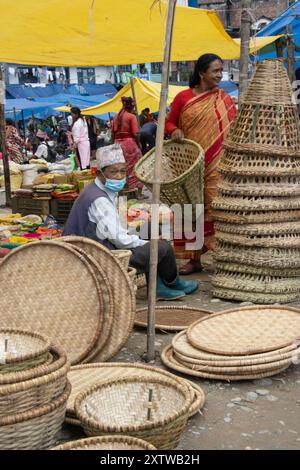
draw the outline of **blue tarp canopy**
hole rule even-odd
[[[282,34],[286,34],[286,27],[291,25],[292,29],[293,40],[296,46],[300,46],[300,2],[297,1],[279,16],[270,23],[257,34],[258,37],[263,36],[273,36]],[[276,51],[273,44],[271,48],[267,46],[264,50],[263,48],[257,60],[261,60],[267,58],[276,58]],[[300,65],[299,60],[298,63],[296,61],[296,68]],[[284,50],[284,56],[286,56],[286,50]]]
[[[73,85],[65,86],[61,84],[49,84],[45,86],[17,85],[10,85],[6,87],[6,98],[25,98],[36,99],[50,97],[61,93],[82,96],[91,95],[105,95],[107,99],[111,99],[117,92],[115,87],[111,84],[95,84]]]
[[[53,106],[54,108],[56,103],[31,101],[23,98],[18,99],[6,100],[5,105],[5,117],[8,118],[14,119],[14,114],[13,110],[15,107],[16,113],[16,118],[21,121],[22,117],[22,110],[24,115],[24,120],[32,117],[33,112],[35,117],[40,119],[44,119],[51,115],[58,115],[59,113],[53,110]]]

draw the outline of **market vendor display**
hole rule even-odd
[[[130,235],[126,229],[121,227],[117,205],[117,195],[124,187],[126,183],[126,165],[124,155],[120,145],[116,144],[98,149],[97,154],[97,177],[94,182],[86,187],[74,204],[66,224],[63,234],[84,236],[98,241],[109,249],[128,249],[132,251],[130,265],[140,273],[149,273],[150,243],[140,238],[136,235]],[[158,266],[157,299],[164,299],[171,300],[180,298],[195,291],[198,287],[198,281],[182,281],[178,276],[175,256],[171,244],[164,240],[159,240],[158,247]]]

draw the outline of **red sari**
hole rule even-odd
[[[135,115],[129,112],[122,110],[122,118],[121,127],[119,127],[118,121],[119,113],[114,117],[112,130],[114,135],[114,142],[119,143],[122,147],[125,159],[127,163],[128,177],[128,186],[134,188],[142,188],[143,186],[136,177],[134,173],[134,167],[138,160],[142,157],[142,153],[135,140],[135,136],[139,133],[139,129],[137,121]]]
[[[205,219],[204,228],[204,251],[214,248],[214,225],[212,217],[212,202],[216,195],[219,176],[217,169],[222,152],[221,151],[223,142],[229,132],[230,126],[236,115],[237,111],[234,103],[230,96],[220,89],[216,89],[196,95],[191,88],[180,93],[176,96],[166,123],[166,133],[171,134],[177,127],[183,131],[185,138],[195,141],[204,149],[205,155],[204,207],[205,211],[204,215]],[[181,247],[185,245],[185,241],[175,241],[175,247],[178,257],[187,258],[196,260],[200,259],[200,251],[184,251]]]

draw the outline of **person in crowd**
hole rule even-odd
[[[49,140],[48,136],[47,136],[46,132],[43,131],[39,129],[36,135],[36,140],[38,144],[37,149],[34,154],[34,158],[43,159],[49,162],[55,162],[56,158],[56,152],[54,148],[54,142]]]
[[[91,155],[94,160],[96,154],[97,146],[99,131],[99,127],[98,127],[96,119],[92,116],[86,116],[86,120],[88,128],[88,132],[90,143],[91,151]]]
[[[77,149],[79,154],[80,164],[81,169],[84,170],[90,167],[90,144],[88,131],[88,127],[85,119],[82,115],[80,109],[77,107],[71,107],[71,113],[73,121],[72,128],[72,134],[74,145],[74,150]]]
[[[212,216],[212,201],[216,195],[216,190],[218,179],[218,163],[221,157],[222,144],[228,133],[232,122],[236,115],[236,107],[231,97],[218,87],[222,78],[223,62],[221,58],[214,54],[204,54],[198,59],[190,82],[189,89],[179,93],[175,98],[166,122],[166,132],[174,140],[181,143],[184,138],[196,141],[205,151],[205,179],[204,183],[205,201],[204,248],[199,251],[180,253],[180,248],[184,243],[175,240],[175,247],[177,244],[177,257],[189,258],[189,262],[181,269],[180,274],[188,274],[202,270],[201,261],[201,255],[207,251],[214,248],[214,226]]]
[[[7,146],[8,158],[12,161],[16,163],[23,163],[24,159],[22,151],[22,145],[23,141],[20,136],[15,126],[13,121],[10,119],[6,119],[6,142]]]
[[[119,113],[113,118],[112,133],[112,138],[115,143],[119,143],[123,150],[128,167],[128,186],[131,188],[138,188],[138,199],[142,198],[142,184],[137,179],[134,173],[134,167],[137,162],[142,156],[139,137],[139,128],[136,116],[134,114],[135,105],[134,100],[130,97],[122,97],[122,102],[123,106]]]
[[[120,223],[117,202],[118,193],[123,189],[126,183],[126,162],[121,146],[116,144],[97,149],[97,177],[94,182],[86,187],[75,202],[69,216],[64,229],[63,235],[75,235],[88,237],[97,241],[109,249],[128,249],[132,251],[130,266],[134,267],[140,273],[145,272],[147,277],[149,273],[150,247],[150,242],[142,239],[134,234],[130,234]],[[196,291],[198,287],[198,281],[183,281],[178,277],[175,256],[171,244],[165,240],[158,240],[158,266],[157,299],[175,300]]]
[[[144,155],[154,147],[155,147],[157,128],[157,124],[154,120],[150,122],[146,123],[141,127],[140,132],[140,138],[142,149],[142,154]]]
[[[143,125],[145,124],[152,121],[152,114],[150,112],[150,108],[147,108],[143,109],[139,117],[139,122],[141,127],[145,126]]]

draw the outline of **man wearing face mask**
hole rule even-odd
[[[127,249],[133,251],[130,260],[130,266],[135,267],[139,273],[144,272],[148,277],[150,254],[150,243],[133,234],[129,234],[127,230],[121,226],[118,213],[117,202],[118,193],[123,189],[126,183],[126,164],[122,148],[119,144],[115,144],[97,149],[97,177],[94,182],[86,187],[74,204],[65,226],[63,235],[75,235],[88,237],[97,241],[109,249]],[[158,256],[157,300],[175,300],[193,292],[198,288],[198,283],[194,281],[183,281],[179,279],[177,272],[176,261],[173,249],[169,242],[159,239]]]

